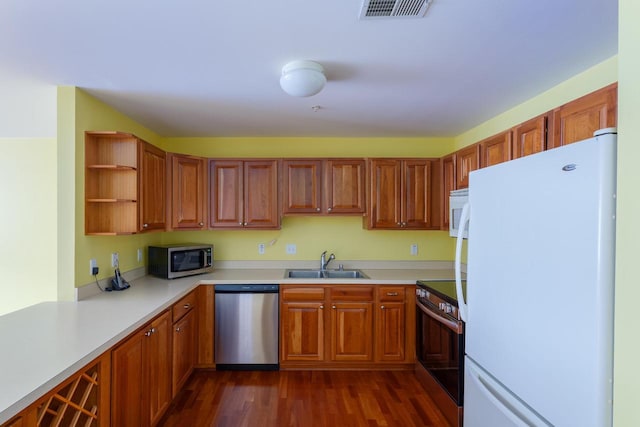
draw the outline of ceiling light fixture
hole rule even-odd
[[[320,92],[323,88],[327,81],[325,76],[323,67],[319,64],[315,62],[306,60],[291,61],[283,67],[280,82],[281,87],[288,95],[299,97],[306,97],[314,95]]]

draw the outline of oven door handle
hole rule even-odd
[[[462,322],[452,320],[442,316],[436,312],[428,308],[418,301],[416,301],[416,306],[425,314],[429,316],[438,322],[444,325],[459,335],[463,333],[463,329]]]

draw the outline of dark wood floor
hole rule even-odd
[[[177,397],[160,424],[165,427],[174,426],[257,426],[261,427],[286,426],[328,426],[332,427],[357,426],[449,426],[440,412],[411,371],[256,371],[249,372],[233,371],[196,371]]]

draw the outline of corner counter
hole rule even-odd
[[[132,281],[129,289],[118,292],[101,292],[76,302],[44,302],[0,317],[0,336],[5,350],[0,353],[0,424],[9,420],[78,370],[105,352],[200,285],[214,285],[222,283],[333,284],[343,284],[346,280],[334,279],[284,279],[284,268],[220,268],[209,274],[169,280],[146,276]],[[424,268],[405,268],[403,264],[395,268],[359,268],[370,278],[366,279],[347,279],[346,284],[367,284],[402,285],[413,284],[418,280],[445,280],[454,277],[450,262],[437,263],[439,268],[429,268],[428,262]]]

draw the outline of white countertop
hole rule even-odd
[[[170,306],[200,284],[206,285],[244,283],[312,284],[317,283],[334,284],[346,282],[338,279],[284,279],[284,270],[280,268],[264,269],[220,269],[208,274],[172,280],[167,280],[146,276],[131,282],[131,288],[124,291],[100,293],[77,302],[44,302],[0,317],[0,338],[4,344],[0,356],[0,424],[7,421],[47,392]],[[420,269],[363,269],[370,279],[348,279],[349,284],[414,284],[418,279],[427,280],[452,279],[452,269]]]

